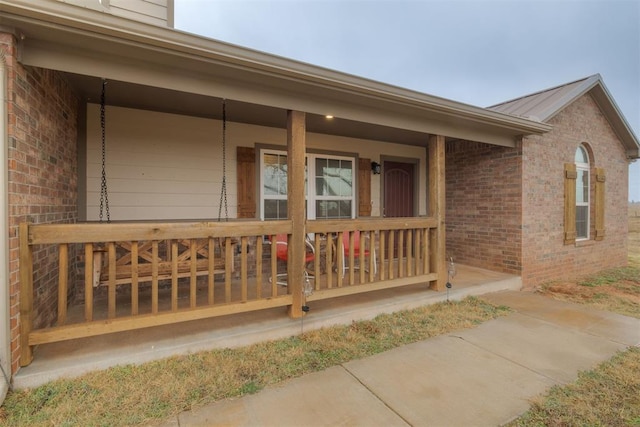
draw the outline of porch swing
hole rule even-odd
[[[132,284],[135,276],[138,283],[209,275],[212,268],[212,274],[225,274],[229,268],[232,274],[235,270],[233,255],[229,256],[220,238],[214,250],[211,237],[207,239],[186,239],[164,240],[154,245],[154,241],[136,242],[114,242],[111,249],[116,255],[109,255],[108,247],[96,248],[93,253],[93,287],[126,284]],[[111,223],[106,174],[106,145],[105,92],[107,81],[103,78],[100,109],[102,166],[100,203],[99,208],[99,222],[102,223],[105,215],[107,224]],[[218,221],[222,220],[223,203],[225,214],[224,220],[228,222],[228,211],[226,185],[226,99],[222,100],[222,154],[223,170]],[[115,269],[110,268],[110,264],[115,258]],[[230,244],[235,246],[235,241]],[[134,276],[134,268],[137,272]]]

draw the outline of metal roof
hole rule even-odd
[[[587,93],[591,94],[625,147],[628,157],[634,159],[640,158],[640,142],[629,125],[604,84],[602,78],[599,74],[595,75],[541,91],[488,107],[488,110],[499,112],[542,122],[547,122],[575,100]]]

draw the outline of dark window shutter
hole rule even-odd
[[[359,158],[358,169],[358,217],[371,216],[371,159]]]
[[[596,168],[595,193],[595,240],[603,240],[605,233],[605,220],[604,216],[605,212],[605,172],[603,168]]]
[[[577,178],[576,165],[572,163],[566,163],[564,169],[564,189],[565,193],[564,198],[565,203],[564,210],[564,244],[566,245],[575,243],[576,237],[576,180]]]
[[[256,218],[256,199],[257,193],[256,189],[255,156],[255,149],[251,147],[237,147],[237,195],[238,199],[237,218]]]

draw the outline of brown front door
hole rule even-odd
[[[383,174],[384,198],[383,215],[386,217],[409,217],[414,216],[414,194],[415,166],[413,163],[409,163],[390,161],[383,161]],[[394,231],[393,258],[398,258],[398,233]]]
[[[410,217],[415,215],[414,206],[414,194],[415,166],[413,163],[409,163],[390,161],[383,161],[384,199],[383,216],[388,217]]]

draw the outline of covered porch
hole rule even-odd
[[[418,287],[444,293],[447,274],[445,237],[445,144],[458,143],[464,152],[467,143],[513,148],[522,134],[545,132],[547,127],[533,122],[191,35],[52,4],[48,10],[16,6],[3,15],[5,25],[19,30],[20,42],[11,33],[6,35],[11,56],[12,86],[16,100],[28,93],[39,110],[15,116],[8,133],[12,141],[10,187],[11,348],[15,371],[38,360],[39,350],[87,339],[106,342],[116,336],[161,330],[199,321],[211,321],[269,311],[278,312],[284,323],[313,318],[305,309],[343,298],[357,298]],[[372,179],[371,161],[393,163],[405,159],[413,179],[404,188],[413,190],[406,215],[389,215],[393,195],[384,193],[385,174]],[[263,168],[267,154],[278,156],[280,171],[286,170],[286,183],[269,195]],[[109,185],[112,223],[97,223],[102,180]],[[318,191],[337,169],[349,181],[345,191]],[[277,237],[287,236],[286,261],[278,257]],[[326,161],[330,171],[307,177],[307,171]],[[222,188],[228,188],[229,215],[215,220],[227,198]],[[277,284],[284,272],[287,286]],[[252,151],[246,163],[240,155]],[[309,260],[307,239],[314,257]]]
[[[14,386],[19,389],[33,387],[58,378],[68,378],[118,365],[143,363],[162,358],[219,348],[244,346],[260,341],[286,338],[310,330],[369,319],[381,314],[414,308],[449,300],[453,301],[503,290],[518,290],[522,287],[520,277],[464,265],[456,265],[456,275],[451,279],[452,287],[448,292],[440,292],[426,288],[425,284],[420,284],[362,294],[348,295],[332,299],[314,300],[312,295],[308,302],[309,312],[304,318],[292,319],[285,315],[283,308],[273,308],[207,319],[190,321],[183,323],[41,345],[36,349],[33,363],[21,369],[14,379]],[[69,311],[69,317],[82,317],[84,312],[80,305]],[[97,316],[107,316],[104,311]]]

